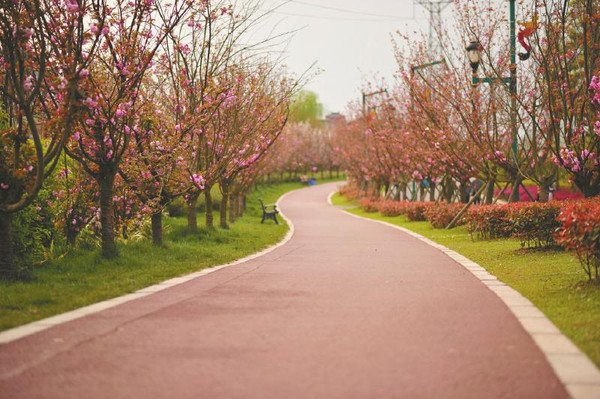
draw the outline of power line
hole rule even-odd
[[[303,14],[275,11],[272,13],[289,16],[303,17],[319,19],[328,20],[346,21],[357,22],[394,22],[397,20],[391,19],[365,19],[355,18],[333,17],[323,16]],[[404,19],[409,19],[408,17]]]
[[[365,16],[372,16],[381,18],[394,19],[412,19],[411,17],[391,15],[378,14],[346,9],[328,6],[325,6],[317,4],[306,2],[298,0],[288,0],[289,3],[294,3],[303,5],[313,7],[330,10],[354,14]]]

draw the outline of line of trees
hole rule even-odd
[[[398,67],[398,78],[394,86],[378,96],[371,97],[365,107],[352,104],[353,114],[349,121],[338,129],[339,155],[355,184],[366,192],[378,195],[382,187],[397,186],[398,196],[411,191],[413,182],[432,192],[430,197],[450,201],[463,197],[470,179],[475,177],[486,182],[485,199],[492,203],[495,189],[512,186],[509,201],[517,201],[524,180],[534,181],[538,187],[541,200],[546,200],[551,187],[565,176],[586,198],[600,194],[600,47],[600,4],[593,0],[560,1],[548,0],[521,3],[519,19],[523,28],[529,28],[530,58],[517,61],[518,80],[514,92],[510,90],[511,65],[506,4],[495,7],[484,1],[455,2],[455,25],[441,28],[437,31],[444,54],[431,54],[424,39],[399,36],[395,51]],[[480,43],[481,59],[478,71],[479,77],[487,77],[490,83],[471,84],[473,72],[464,49],[471,40]],[[380,86],[367,85],[365,92]]]
[[[101,252],[104,257],[116,257],[116,233],[125,235],[145,217],[151,218],[153,243],[162,244],[162,211],[175,200],[184,198],[189,209],[188,223],[191,230],[197,229],[196,202],[202,194],[206,202],[206,226],[213,226],[211,188],[218,184],[222,191],[220,227],[227,228],[229,199],[246,192],[258,168],[252,168],[268,151],[281,133],[288,120],[290,99],[298,90],[301,80],[287,75],[281,65],[263,50],[270,40],[249,44],[247,32],[264,17],[256,3],[241,3],[235,7],[221,1],[174,0],[169,2],[139,0],[113,2],[106,0],[1,0],[0,5],[0,92],[2,100],[0,119],[0,278],[18,278],[22,273],[13,253],[14,216],[33,206],[40,208],[39,193],[49,189],[50,197],[43,205],[51,205],[55,223],[63,229],[66,242],[74,244],[79,233],[86,227],[95,229],[101,238]],[[237,211],[230,215],[229,221],[234,221]]]

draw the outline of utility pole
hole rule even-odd
[[[368,93],[362,92],[362,104],[363,114],[366,115],[366,110],[367,112],[366,105],[367,98],[372,96],[385,93],[388,94],[388,93],[387,89],[382,89],[380,90]]]
[[[439,36],[438,37],[436,30],[441,30],[441,14],[444,9],[454,1],[452,0],[414,0],[416,4],[420,5],[429,12],[429,38],[428,42],[432,56],[435,59],[442,56],[442,47]]]

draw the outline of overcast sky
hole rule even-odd
[[[288,2],[280,0],[263,0],[265,8],[281,5],[268,20],[266,25],[274,26],[278,24],[278,31],[304,28],[295,34],[288,46],[286,62],[292,72],[301,73],[315,61],[322,72],[310,82],[307,88],[317,93],[327,112],[343,112],[348,102],[360,98],[360,89],[363,78],[377,75],[391,79],[396,67],[390,35],[398,30],[408,33],[415,31],[427,32],[428,27],[427,14],[420,6],[413,6],[413,0],[372,0],[368,2],[361,0],[292,0]]]

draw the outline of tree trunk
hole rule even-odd
[[[237,213],[238,218],[242,217],[244,213],[245,207],[245,197],[244,195],[240,195],[238,198],[238,215]]]
[[[196,203],[197,205],[198,194],[193,194],[193,195],[188,203],[188,215],[187,213],[188,228],[191,232],[196,233],[198,229],[197,224]]]
[[[162,217],[162,212],[158,212],[151,215],[152,237],[152,241],[154,245],[159,246],[163,244],[163,240]]]
[[[454,183],[451,177],[445,177],[442,184],[442,194],[444,198],[444,199],[447,203],[451,203],[454,196],[454,194],[455,188]]]
[[[524,180],[520,177],[516,177],[513,181],[513,185],[510,196],[508,200],[509,203],[515,202],[519,202],[520,200],[519,188],[521,183]]]
[[[222,199],[220,205],[220,228],[227,229],[229,228],[227,221],[227,216],[229,196],[229,182],[221,182],[222,195]]]
[[[496,179],[492,178],[488,181],[485,198],[485,204],[489,204],[488,205],[493,203],[494,195],[495,180]]]
[[[470,198],[470,194],[469,181],[467,180],[465,181],[460,182],[459,190],[460,198],[461,203],[468,203]]]
[[[65,229],[65,235],[68,247],[72,247],[74,246],[76,242],[76,238],[78,234],[73,228],[69,228],[68,224]]]
[[[211,191],[211,187],[209,186],[205,186],[204,195],[205,193],[205,208],[206,206],[205,215],[205,223],[206,227],[210,227],[209,228],[214,226],[213,219],[213,208],[212,210],[213,205]]]
[[[0,279],[13,279],[17,277],[17,272],[14,260],[12,234],[12,213],[8,213],[0,212]]]
[[[239,196],[235,195],[230,197],[229,202],[229,223],[233,224],[234,223],[237,216],[237,205],[238,197]]]
[[[101,173],[99,181],[100,188],[101,230],[101,252],[103,257],[107,258],[111,258],[117,255],[115,240],[115,221],[113,197],[114,191],[114,187],[115,173],[108,171],[110,172]]]
[[[431,202],[435,201],[435,197],[436,185],[432,180],[430,183],[430,200]]]

